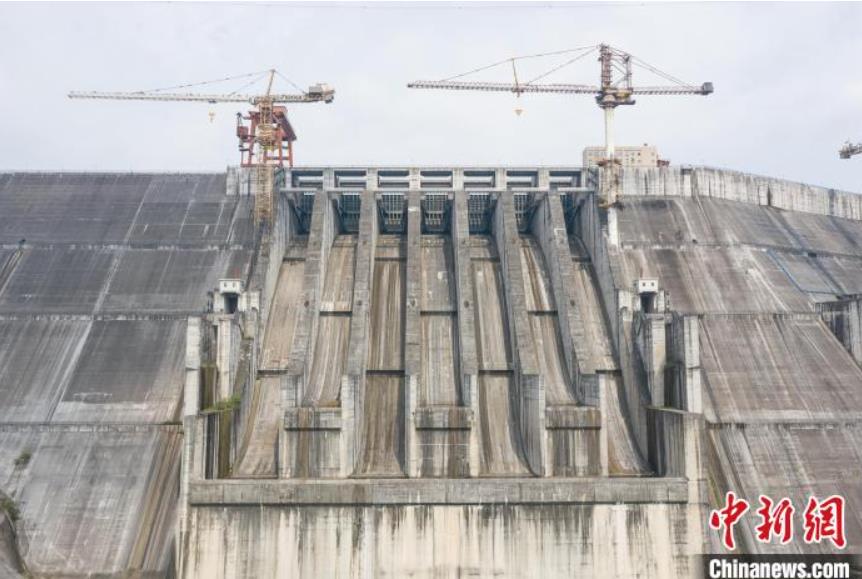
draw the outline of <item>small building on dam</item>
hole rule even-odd
[[[220,174],[0,173],[0,577],[91,577],[271,578],[284,577],[697,577],[703,553],[833,553],[833,543],[759,541],[751,518],[735,527],[736,549],[729,552],[708,519],[731,491],[756,508],[759,495],[791,499],[801,513],[809,497],[844,496],[847,551],[858,552],[862,533],[862,195],[706,167],[304,167],[278,171],[266,221],[258,219],[255,175],[237,167]]]

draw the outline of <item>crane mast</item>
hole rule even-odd
[[[273,172],[276,167],[293,166],[293,142],[297,137],[288,119],[286,103],[332,103],[335,90],[325,83],[318,83],[299,93],[272,93],[275,75],[283,76],[276,70],[270,69],[266,71],[148,91],[125,92],[73,91],[67,95],[72,99],[177,102],[246,103],[254,107],[247,115],[237,114],[236,135],[238,139],[242,166],[252,169],[255,188],[255,215],[257,223],[265,225],[271,222],[273,198]],[[241,94],[237,91],[226,93],[165,92],[234,80],[255,77],[242,88],[266,79],[266,88],[263,94]]]
[[[256,113],[251,113],[251,122],[257,124],[252,126],[251,133],[255,138],[248,150],[249,165],[255,166],[256,195],[255,200],[255,211],[257,223],[269,223],[271,219],[273,199],[273,167],[276,163],[281,164],[281,146],[277,162],[272,155],[277,143],[287,143],[289,163],[292,167],[292,139],[281,133],[282,125],[277,125],[275,121],[271,91],[275,71],[271,71],[268,82],[266,92],[258,101],[256,114],[257,118],[253,118]],[[253,155],[253,146],[256,141],[259,151],[259,156],[257,164],[252,163]],[[243,143],[243,134],[241,121],[238,117],[238,136]]]
[[[634,95],[710,95],[713,91],[713,85],[709,81],[699,85],[691,85],[659,70],[625,52],[605,44],[550,53],[512,58],[439,81],[415,81],[408,83],[407,88],[457,90],[464,91],[509,92],[516,95],[536,93],[563,94],[585,94],[594,95],[597,104],[603,110],[605,129],[605,156],[608,161],[613,160],[615,153],[613,124],[615,107],[635,104]],[[561,83],[545,84],[535,82],[595,52],[600,63],[600,84],[594,85]],[[574,52],[577,56],[528,82],[518,82],[515,62],[524,59],[556,55]],[[515,76],[515,83],[454,80],[505,63],[511,63]],[[673,83],[665,86],[634,86],[632,82],[633,63]]]

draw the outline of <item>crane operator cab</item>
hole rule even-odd
[[[315,98],[315,100],[321,100],[326,103],[331,103],[334,99],[334,89],[329,85],[325,83],[317,83],[310,86],[308,90],[308,95]]]

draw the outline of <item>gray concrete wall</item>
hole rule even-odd
[[[405,416],[404,432],[405,462],[407,477],[419,477],[421,462],[418,435],[415,425],[415,414],[418,404],[422,358],[422,335],[420,313],[422,297],[421,292],[421,242],[422,221],[421,200],[419,192],[409,192],[407,200],[406,269],[404,362]]]
[[[647,417],[646,406],[651,402],[643,370],[636,357],[636,346],[632,334],[634,296],[629,287],[623,285],[621,273],[621,249],[609,242],[607,212],[599,207],[598,198],[593,193],[578,196],[578,201],[582,203],[577,228],[590,260],[606,318],[609,322],[609,326],[612,348],[617,357],[620,376],[605,382],[615,388],[606,391],[607,396],[618,396],[619,416],[628,421],[629,429],[636,443],[639,455],[647,456]]]
[[[0,450],[0,490],[12,496],[20,508],[21,552],[34,576],[119,575],[131,570],[164,575],[173,569],[179,491],[184,389],[190,367],[184,358],[188,318],[201,316],[207,306],[207,291],[215,289],[219,278],[247,278],[254,242],[250,226],[250,205],[248,198],[225,196],[225,175],[85,174],[0,174]],[[31,456],[26,465],[15,462],[25,452]],[[189,398],[198,390],[190,384]]]
[[[285,407],[297,406],[302,398],[303,386],[308,379],[311,368],[311,358],[317,334],[321,298],[330,249],[334,238],[338,230],[337,216],[327,193],[317,192],[315,198],[305,259],[304,280],[302,286],[302,306],[300,310],[294,337],[294,343],[288,367],[288,375],[285,381],[284,401]]]
[[[416,506],[325,506],[252,508],[215,506],[194,508],[191,525],[198,532],[190,539],[187,577],[246,578],[267,576],[354,577],[405,576],[421,577],[458,577],[467,574],[477,577],[534,577],[538,571],[547,578],[568,576],[669,578],[694,576],[696,561],[690,554],[687,520],[689,513],[685,505],[661,503],[638,504],[458,505]],[[234,545],[242,545],[243,557],[236,557]]]
[[[376,243],[379,229],[376,199],[374,193],[365,190],[362,195],[353,294],[353,310],[350,325],[350,337],[346,373],[342,382],[342,476],[349,476],[356,468],[359,455],[364,411],[364,399],[369,341],[370,316],[374,263],[376,251]]]
[[[461,374],[461,385],[464,404],[473,414],[474,418],[479,416],[478,367],[476,352],[474,287],[473,286],[467,206],[466,195],[455,195],[452,201],[451,232],[454,265],[455,301],[457,308],[458,354],[459,358],[458,364]],[[474,426],[469,433],[468,444],[469,476],[475,476],[479,473],[480,455],[480,438],[478,428]]]
[[[518,402],[517,413],[524,450],[531,471],[538,476],[544,476],[546,472],[548,437],[545,426],[545,387],[538,366],[524,296],[524,276],[522,271],[520,242],[512,196],[502,193],[498,198],[493,220],[493,234],[500,260],[506,297],[507,318],[509,323],[509,335],[514,356],[515,384]]]
[[[860,199],[847,193],[714,169],[622,171],[623,206],[615,209],[620,243],[610,243],[607,217],[588,191],[577,229],[585,243],[613,339],[599,371],[584,385],[584,400],[596,407],[569,413],[538,411],[547,428],[533,428],[536,409],[524,400],[530,386],[529,328],[520,323],[517,287],[522,285],[511,237],[517,235],[506,187],[513,184],[509,169],[494,169],[493,184],[505,207],[495,225],[517,368],[521,433],[529,439],[530,463],[557,477],[562,463],[580,480],[547,480],[566,486],[525,490],[475,477],[466,488],[424,479],[367,482],[379,492],[341,487],[328,493],[355,492],[376,504],[320,505],[318,481],[254,481],[248,486],[226,484],[216,499],[197,496],[204,470],[206,433],[194,399],[202,371],[183,357],[183,341],[195,352],[192,322],[206,308],[206,294],[222,276],[248,279],[255,242],[249,197],[226,194],[225,175],[0,174],[0,486],[20,504],[26,545],[21,552],[35,574],[123,573],[131,569],[163,574],[182,558],[184,574],[260,576],[265,569],[360,575],[408,572],[436,563],[441,574],[465,574],[479,568],[519,575],[540,568],[556,573],[608,571],[607,575],[686,576],[683,553],[700,548],[703,488],[714,503],[730,487],[746,495],[788,493],[801,505],[804,493],[859,495],[862,400],[855,312],[817,305],[862,293]],[[318,434],[316,455],[338,457],[311,474],[347,477],[356,459],[344,431],[356,441],[366,369],[376,212],[366,201],[362,213],[356,303],[350,363],[342,381],[346,409],[312,409],[279,417],[281,430]],[[465,408],[421,411],[411,415],[416,430],[431,446],[444,428],[467,441],[471,474],[477,474],[477,359],[469,239],[463,195],[455,195],[452,234],[458,307],[459,364]],[[682,409],[648,408],[643,401],[631,323],[636,308],[631,282],[653,273],[668,292],[670,307],[686,314],[665,327],[675,384],[670,403]],[[619,441],[649,438],[658,474],[686,474],[673,496],[648,495],[616,506],[607,478],[592,479],[595,445],[609,475],[620,462]],[[326,192],[308,255],[318,259],[302,286],[309,301],[319,300],[336,223]],[[281,238],[274,230],[272,260],[257,262],[262,316],[242,322],[257,351],[273,300]],[[318,301],[300,325],[306,350],[291,359],[304,365],[315,339]],[[543,460],[535,458],[548,429],[574,432],[569,441],[550,440]],[[708,486],[691,468],[702,433]],[[240,370],[237,339],[225,351],[228,377]],[[502,504],[525,492],[560,505]],[[580,357],[576,330],[565,348],[570,374]],[[860,513],[847,511],[850,543],[862,536]],[[531,192],[543,193],[552,176],[542,169]],[[200,331],[200,357],[210,357],[206,323]],[[284,399],[295,401],[303,386],[286,384]],[[552,283],[559,304],[568,284],[563,277]],[[778,550],[744,537],[745,550]],[[545,229],[543,253],[553,265],[553,245]],[[612,425],[625,424],[625,412],[633,416],[630,435]],[[238,424],[250,424],[250,406],[242,406]],[[24,451],[33,453],[28,466],[14,466]],[[407,171],[412,192],[423,177]],[[571,501],[570,492],[585,492],[585,502]],[[700,403],[708,428],[698,431]],[[612,351],[618,351],[621,371],[615,374]],[[308,497],[302,506],[289,502],[296,495]],[[182,540],[172,540],[178,517]],[[370,186],[379,187],[377,176],[369,171]],[[455,170],[452,184],[466,177]],[[185,389],[188,408],[179,407]]]
[[[790,211],[823,215],[854,220],[862,220],[862,199],[855,193],[843,191],[723,169],[703,167],[678,167],[640,168],[624,167],[619,169],[623,191],[625,196],[677,196],[686,197],[697,196],[773,207]]]
[[[532,216],[531,231],[539,243],[547,264],[559,323],[560,335],[567,368],[567,375],[571,384],[577,385],[580,373],[592,373],[585,370],[590,358],[584,329],[575,293],[571,254],[559,195],[549,193],[538,200],[538,205]],[[576,388],[581,398],[583,394]]]
[[[834,302],[828,302],[817,305],[821,316],[832,331],[852,356],[856,363],[862,365],[862,306],[862,298],[855,297]]]

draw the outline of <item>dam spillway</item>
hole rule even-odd
[[[476,310],[476,327],[475,331],[479,366],[478,397],[481,458],[479,472],[485,476],[511,476],[528,474],[515,414],[512,349],[510,344],[508,318],[499,259],[491,238],[482,237],[475,240],[475,248],[471,253]]]
[[[0,490],[21,508],[12,542],[0,516],[0,573],[26,565],[37,575],[129,574],[196,577],[338,576],[502,576],[691,577],[698,553],[720,550],[705,518],[730,488],[754,501],[758,493],[791,496],[799,505],[810,492],[862,500],[858,426],[862,415],[858,295],[862,295],[862,202],[853,194],[709,168],[620,169],[618,204],[606,204],[602,171],[578,168],[298,168],[279,175],[273,223],[263,232],[252,221],[256,193],[242,169],[213,175],[0,174]],[[760,544],[743,528],[737,536],[745,552],[792,552],[821,546]],[[847,511],[848,541],[862,540],[859,511]]]

